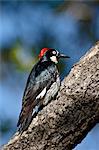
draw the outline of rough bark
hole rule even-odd
[[[94,46],[86,53],[84,57],[81,58],[79,62],[74,65],[71,71],[68,76],[64,79],[62,83],[61,88],[56,99],[46,106],[37,116],[32,122],[27,131],[26,131],[21,135],[18,134],[18,131],[15,135],[9,142],[9,143],[2,148],[5,150],[24,150],[22,149],[29,150],[69,150],[73,148],[84,139],[84,138],[87,134],[99,121],[99,42]]]

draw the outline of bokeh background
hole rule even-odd
[[[99,40],[99,5],[98,1],[93,0],[89,1],[85,0],[78,1],[56,0],[35,0],[37,1],[32,0],[28,1],[24,0],[1,0],[0,3],[0,139],[1,145],[7,143],[8,141],[15,132],[19,113],[21,108],[21,101],[25,85],[29,72],[34,64],[37,62],[40,49],[44,47],[48,47],[57,49],[71,57],[68,61],[60,63],[59,67],[61,72],[61,79],[63,79],[70,70],[74,63],[78,61],[95,42]],[[74,150],[99,150],[99,124],[97,124],[86,137]]]

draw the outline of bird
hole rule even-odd
[[[31,71],[27,80],[26,86],[24,92],[22,100],[22,107],[21,111],[19,115],[19,119],[17,125],[19,133],[20,132],[27,130],[32,120],[38,113],[44,107],[56,96],[60,88],[61,83],[59,70],[57,65],[59,61],[60,58],[69,58],[69,56],[62,54],[57,50],[52,48],[42,48],[39,55],[39,60],[33,67]]]

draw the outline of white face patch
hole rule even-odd
[[[52,56],[50,57],[51,61],[53,61],[56,65],[58,62],[58,61],[56,57],[57,56]]]

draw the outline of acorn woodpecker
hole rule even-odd
[[[61,54],[56,50],[51,48],[43,48],[40,53],[39,56],[40,59],[39,60],[34,66],[29,75],[24,93],[22,101],[22,108],[20,113],[18,122],[17,124],[19,131],[23,132],[24,131],[27,129],[32,120],[43,107],[49,103],[51,99],[53,99],[56,95],[60,87],[60,79],[59,72],[57,66],[57,64],[60,58],[69,58],[68,56]]]

